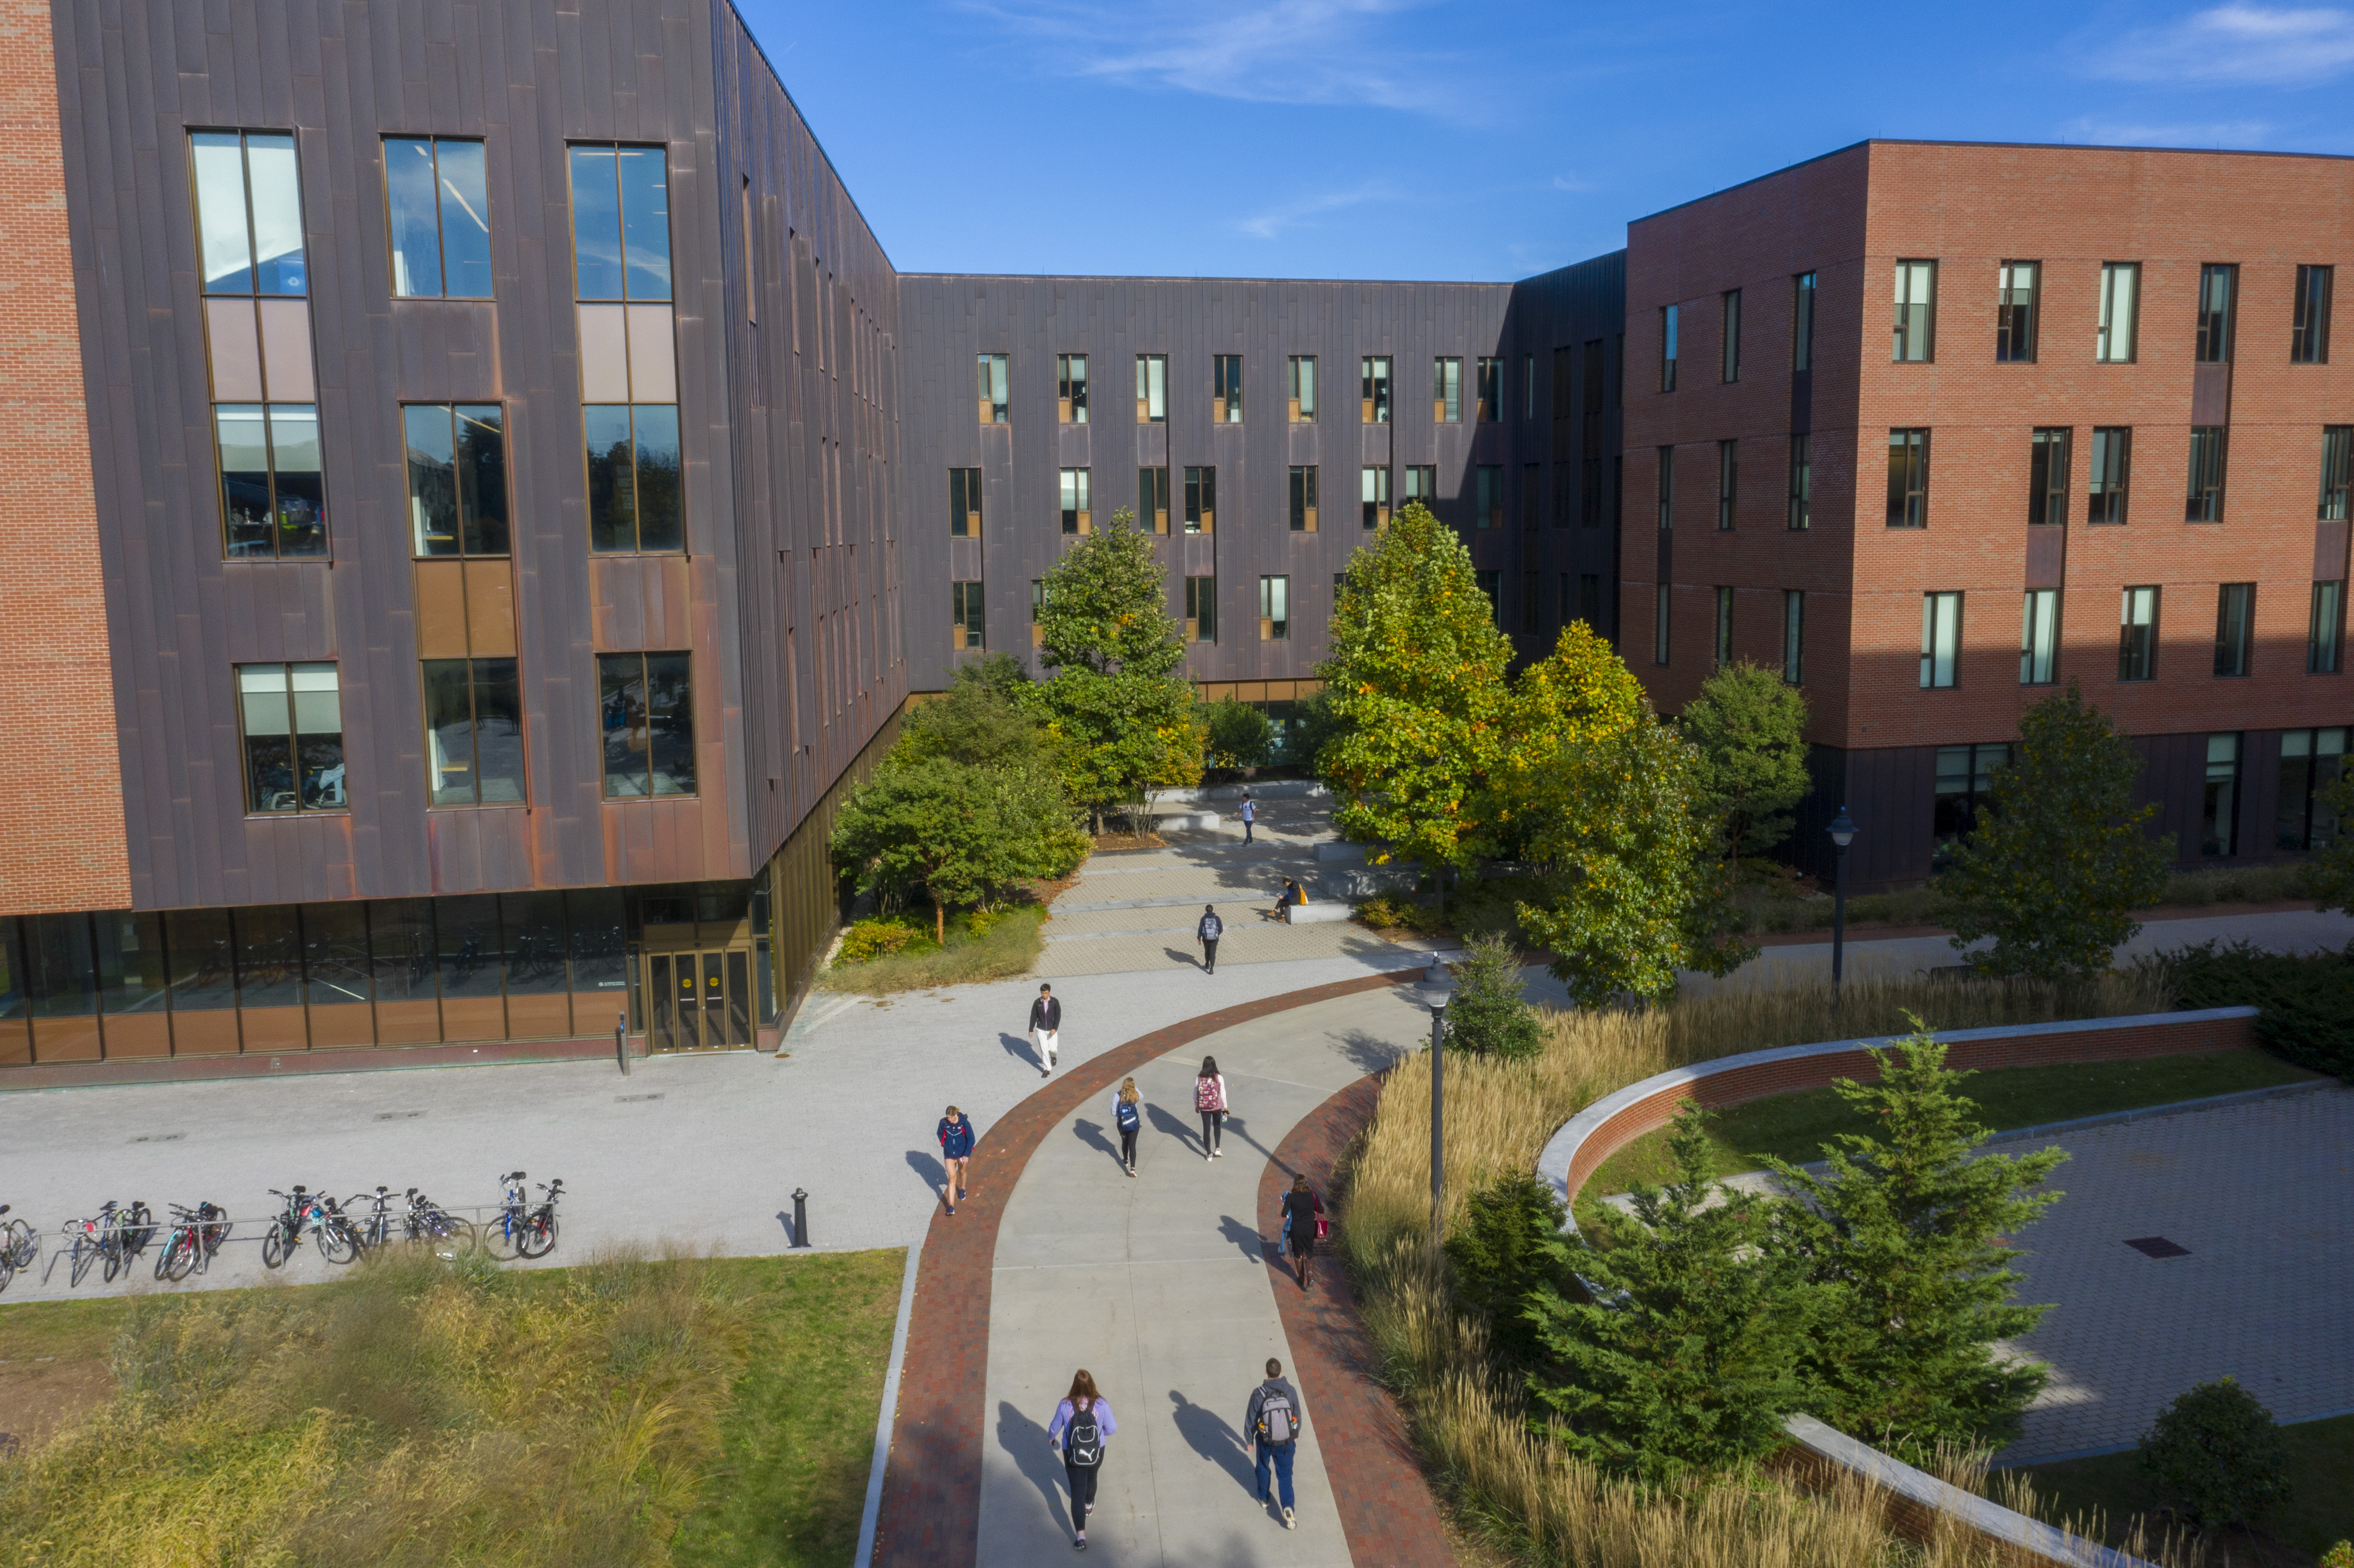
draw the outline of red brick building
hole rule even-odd
[[[1869,142],[1634,222],[1628,231],[1620,648],[1665,712],[1679,709],[1724,658],[1781,667],[1809,696],[1818,786],[1798,833],[1802,859],[1819,858],[1822,822],[1845,803],[1861,827],[1850,872],[1861,887],[1917,881],[1959,830],[2026,706],[2072,681],[2132,735],[2147,761],[2142,783],[2186,865],[2227,863],[2321,847],[2336,829],[2310,795],[2335,770],[2349,715],[2343,625],[2354,337],[2330,341],[2334,270],[2354,258],[2354,162],[2303,155]]]

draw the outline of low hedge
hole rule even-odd
[[[2354,942],[2342,951],[2289,955],[2266,951],[2244,941],[2227,946],[2212,941],[2139,961],[2161,969],[2177,1006],[2187,1010],[2247,1004],[2260,1009],[2255,1029],[2259,1044],[2292,1063],[2354,1083]]]

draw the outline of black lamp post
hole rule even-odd
[[[1444,964],[1434,959],[1415,989],[1417,998],[1429,1007],[1432,1018],[1430,1054],[1431,1086],[1431,1238],[1434,1248],[1442,1243],[1444,1135],[1443,1130],[1443,1068],[1446,1025],[1445,1010],[1457,986]]]
[[[1859,831],[1844,805],[1827,831],[1835,847],[1836,863],[1833,953],[1832,957],[1833,1001],[1834,1012],[1839,1006],[1843,967],[1844,912],[1847,857],[1849,847]]]

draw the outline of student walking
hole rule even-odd
[[[1053,995],[1050,984],[1042,984],[1030,1013],[1029,1029],[1039,1052],[1042,1078],[1049,1076],[1056,1056],[1062,1012],[1059,1001]]]
[[[1223,934],[1223,925],[1213,906],[1205,904],[1204,913],[1197,926],[1197,943],[1204,948],[1205,974],[1214,974],[1218,943]]]
[[[1297,1175],[1290,1190],[1282,1200],[1282,1232],[1299,1287],[1305,1291],[1310,1283],[1315,1245],[1326,1231],[1323,1206],[1305,1174]]]
[[[1197,1075],[1196,1089],[1196,1109],[1200,1113],[1205,1160],[1222,1157],[1222,1138],[1223,1125],[1228,1107],[1225,1084],[1214,1057],[1206,1055]]]
[[[1062,1456],[1070,1489],[1075,1550],[1085,1551],[1087,1517],[1093,1510],[1098,1474],[1108,1438],[1118,1428],[1110,1405],[1099,1393],[1089,1372],[1082,1368],[1076,1374],[1067,1395],[1060,1402],[1047,1433],[1049,1446]]]
[[[1297,1529],[1293,1473],[1299,1433],[1304,1423],[1304,1408],[1296,1389],[1283,1378],[1280,1361],[1270,1358],[1266,1363],[1266,1380],[1250,1395],[1243,1429],[1255,1445],[1257,1499],[1263,1506],[1269,1502],[1269,1468],[1274,1470],[1282,1520],[1287,1529]]]
[[[1245,842],[1246,846],[1253,843],[1253,832],[1257,812],[1256,802],[1246,790],[1242,797],[1239,814],[1245,832]]]
[[[948,1215],[954,1216],[958,1201],[966,1195],[966,1178],[969,1160],[974,1147],[976,1135],[973,1127],[958,1107],[949,1105],[937,1130],[947,1176],[943,1190]]]
[[[1134,1077],[1125,1078],[1113,1101],[1114,1122],[1119,1135],[1121,1160],[1128,1175],[1132,1178],[1136,1175],[1136,1150],[1140,1123],[1140,1097]]]

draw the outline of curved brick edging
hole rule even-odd
[[[1733,1055],[1664,1072],[1606,1096],[1565,1123],[1548,1141],[1538,1161],[1538,1171],[1569,1205],[1596,1170],[1628,1143],[1670,1122],[1684,1099],[1715,1110],[1776,1095],[1823,1087],[1842,1077],[1870,1083],[1878,1077],[1868,1050],[1893,1044],[1899,1035],[1804,1044]],[[2254,1047],[2254,1007],[2232,1008],[1941,1032],[1950,1067],[1975,1070],[2126,1060]]]
[[[1376,1377],[1374,1351],[1363,1328],[1345,1269],[1328,1249],[1319,1259],[1309,1292],[1301,1293],[1278,1244],[1262,1241],[1297,1383],[1301,1390],[1352,1562],[1360,1568],[1456,1568],[1456,1560],[1399,1409]],[[1320,1193],[1328,1193],[1333,1171],[1346,1148],[1369,1122],[1380,1098],[1381,1076],[1373,1074],[1335,1094],[1295,1125],[1277,1147],[1261,1178],[1257,1220],[1261,1237],[1280,1237],[1280,1200],[1294,1176],[1305,1173]]]
[[[984,1132],[973,1154],[970,1194],[953,1219],[936,1209],[922,1250],[872,1562],[893,1568],[972,1568],[975,1563],[985,1415],[989,1321],[997,1238],[1007,1200],[1038,1143],[1068,1115],[1144,1065],[1207,1035],[1287,1010],[1420,979],[1425,970],[1416,968],[1340,981],[1235,1005],[1175,1022],[1077,1064],[1013,1107]]]

